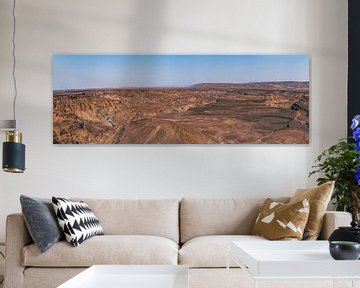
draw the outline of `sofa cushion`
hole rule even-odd
[[[264,200],[263,198],[259,199],[203,199],[185,198],[181,200],[180,213],[180,220],[181,242],[184,243],[189,240],[196,237],[208,235],[246,235],[251,234],[252,229]],[[278,200],[283,202],[288,201],[288,198],[283,198]]]
[[[232,241],[269,241],[264,238],[259,236],[245,235],[215,235],[213,236],[203,236],[192,239],[185,243],[179,251],[179,264],[185,265],[189,265],[191,267],[202,268],[211,267],[215,268],[226,267],[227,263],[227,258],[230,247]],[[231,260],[229,265],[232,267],[239,267],[235,262]]]
[[[309,199],[310,207],[310,211],[308,221],[306,225],[305,229],[307,236],[305,240],[316,240],[319,236],[323,225],[323,221],[326,210],[331,198],[334,188],[335,181],[331,181],[323,184],[314,188],[306,189],[298,189],[290,200],[290,203],[294,203],[302,200],[306,198]]]
[[[286,204],[274,201],[267,197],[260,211],[252,232],[253,235],[262,236],[270,240],[301,240],[303,236],[305,227],[309,216],[309,203],[308,198],[295,203],[288,203]]]
[[[37,247],[33,244],[24,247],[23,254],[23,261],[25,266],[48,267],[86,267],[97,264],[167,264],[176,265],[178,261],[178,244],[167,238],[156,236],[126,235],[105,235],[92,237],[76,248],[67,242],[63,241],[57,243],[49,250],[41,254]]]
[[[30,234],[34,242],[38,247],[41,252],[45,252],[53,245],[60,240],[64,238],[64,234],[58,223],[53,207],[51,199],[44,199],[32,197],[21,195],[20,200],[23,216],[27,227]]]
[[[73,200],[80,200],[85,202],[93,212],[99,220],[102,226],[105,235],[150,235],[166,237],[177,242],[179,241],[179,199],[145,199],[135,200],[113,199],[97,199],[75,198]]]
[[[96,217],[92,211],[87,205],[86,203],[77,201],[71,201],[67,199],[58,197],[52,197],[53,206],[60,226],[63,230],[65,235],[65,239],[74,246],[78,246],[88,239],[95,236],[103,235],[103,230],[98,219]]]

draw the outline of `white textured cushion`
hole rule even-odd
[[[45,253],[41,253],[34,244],[26,246],[23,251],[23,261],[25,266],[50,267],[86,267],[97,264],[141,264],[145,265],[158,264],[165,264],[176,265],[178,260],[178,244],[171,240],[163,237],[155,236],[127,235],[105,235],[103,236],[96,236],[89,239],[79,246],[75,248],[65,241],[58,242],[50,249]]]
[[[260,208],[265,200],[263,198],[259,199],[203,199],[185,198],[181,200],[180,213],[181,244],[189,240],[196,237],[208,235],[250,235]],[[276,199],[282,202],[287,202],[289,198]]]
[[[179,199],[142,199],[138,200],[116,199],[99,199],[73,198],[78,201],[81,200],[87,204],[99,220],[103,229],[105,235],[152,235],[166,237],[179,243]]]
[[[232,241],[269,241],[262,237],[249,235],[219,235],[215,236],[203,236],[191,239],[183,245],[179,252],[179,264],[185,265],[189,265],[191,267],[201,268],[210,267],[218,268],[222,267],[226,267],[227,261],[228,252]],[[239,267],[232,261],[230,261],[230,267]]]

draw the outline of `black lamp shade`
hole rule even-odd
[[[16,173],[20,173],[24,172],[25,168],[25,145],[21,143],[13,142],[3,142],[3,149],[2,166],[4,170],[4,171],[9,172]]]

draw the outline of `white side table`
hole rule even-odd
[[[246,270],[252,281],[250,281],[252,287],[259,287],[260,282],[271,280],[281,284],[279,281],[289,282],[298,281],[298,280],[317,283],[314,287],[338,287],[360,287],[360,260],[349,260],[337,261],[331,258],[328,248],[328,241],[289,241],[241,242],[237,242],[232,242],[229,255],[242,269]],[[291,284],[286,284],[294,287],[305,287],[302,285],[294,286]],[[346,281],[347,285],[343,286]],[[323,283],[331,283],[325,285]]]

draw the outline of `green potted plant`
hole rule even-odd
[[[360,211],[360,115],[356,115],[352,122],[351,128],[353,131],[353,137],[356,142],[346,140],[353,140],[351,139],[342,139],[336,144],[326,149],[317,157],[316,162],[317,164],[313,166],[313,170],[309,173],[309,177],[315,174],[319,175],[316,181],[319,185],[329,181],[335,181],[334,191],[332,196],[333,202],[337,211],[347,211],[353,214],[353,219],[359,223],[360,217],[359,213]]]

